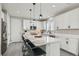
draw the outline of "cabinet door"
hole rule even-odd
[[[78,19],[73,19],[73,21],[72,19],[70,23],[71,29],[79,29],[79,20]]]
[[[55,18],[56,20],[56,25],[58,28],[59,29],[68,29],[69,23],[69,18],[68,20],[69,16],[70,15],[65,14],[61,14],[63,15],[60,15]]]
[[[61,16],[62,22],[61,20],[62,24],[61,23],[62,27],[61,29],[68,29],[69,23],[69,18],[68,20],[69,16],[70,15],[64,14]]]
[[[68,39],[61,39],[61,48],[67,51],[68,51],[69,47],[69,44]]]
[[[69,20],[70,18],[70,23],[71,29],[79,29],[79,17],[78,19],[79,15],[78,17],[76,13],[71,13],[73,14],[70,14]]]
[[[62,22],[61,16],[59,16],[55,18],[55,23],[56,29],[62,29],[63,28],[62,24],[63,26],[63,20]]]
[[[79,29],[79,8],[72,10],[63,14],[60,15],[55,18],[56,19],[58,24],[56,25],[60,28],[58,29],[68,29],[69,25],[71,29]]]
[[[57,41],[57,43],[51,43],[46,45],[46,55],[49,56],[60,56],[60,45]]]
[[[69,51],[74,54],[77,55],[78,55],[78,39],[69,39]]]
[[[79,29],[79,8],[75,9],[69,12],[69,15],[70,25],[72,29]]]

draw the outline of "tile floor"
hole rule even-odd
[[[10,44],[7,50],[4,55],[5,56],[22,56],[23,55],[22,52],[22,44],[24,43],[14,43]]]
[[[23,55],[22,51],[22,47],[23,43],[13,43],[11,44],[10,44],[7,50],[3,56],[22,56]],[[69,53],[62,50],[60,50],[60,56],[72,56],[74,55],[70,54]]]
[[[60,56],[75,56],[63,50],[60,50]]]

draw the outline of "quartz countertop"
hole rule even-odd
[[[51,44],[52,43],[53,44],[57,42],[59,42],[59,40],[58,39],[47,36],[42,35],[42,37],[38,38],[34,37],[34,35],[29,34],[31,33],[26,33],[24,37],[26,38],[24,39],[29,39],[31,42],[37,46],[43,46],[41,45]]]
[[[44,33],[44,35],[48,35],[55,36],[55,38],[68,38],[75,39],[79,39],[79,29],[70,29],[72,30],[68,29],[63,29],[65,30],[59,30],[51,31],[51,33]]]

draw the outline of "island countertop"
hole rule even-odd
[[[50,37],[48,36],[42,35],[42,37],[38,38],[33,35],[32,35],[28,33],[26,33],[24,37],[25,39],[29,39],[31,42],[37,46],[40,46],[48,44],[55,43],[59,42],[59,40],[55,38]]]

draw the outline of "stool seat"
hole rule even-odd
[[[46,54],[46,52],[39,47],[36,47],[32,49],[32,50],[34,54],[34,56],[38,56]]]

